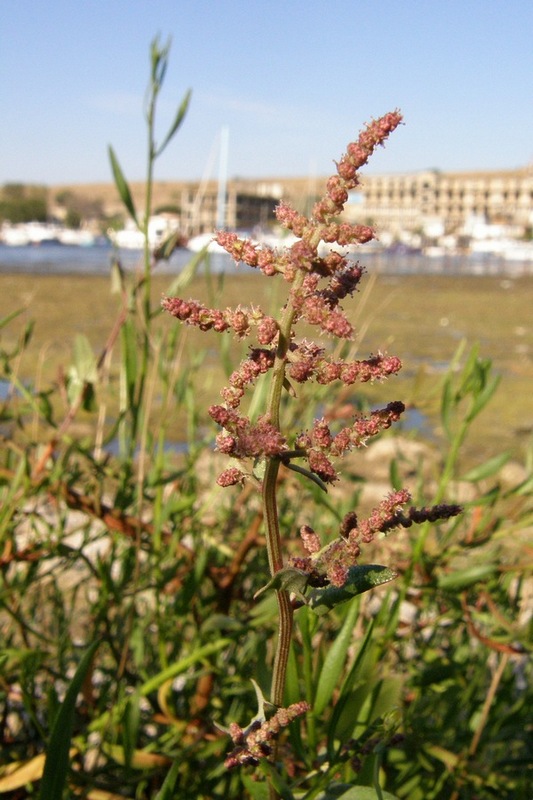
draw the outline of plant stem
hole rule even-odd
[[[267,461],[263,484],[263,505],[266,528],[266,540],[270,571],[273,577],[283,566],[282,548],[276,494],[276,487],[279,468],[279,459],[270,457]],[[283,705],[287,666],[293,627],[293,611],[288,592],[282,590],[276,592],[279,612],[279,625],[277,647],[274,661],[271,692],[271,702],[277,706]],[[296,312],[289,297],[279,325],[279,336],[267,407],[267,416],[270,423],[280,429],[280,407],[285,375],[286,357],[291,339],[292,326]],[[293,289],[297,290],[303,281],[304,273],[300,272],[293,285]]]
[[[283,702],[287,665],[292,634],[293,620],[293,613],[288,591],[276,591],[279,614],[279,624],[277,648],[274,662],[271,693],[271,702],[277,706],[281,706]],[[272,576],[282,568],[281,541],[277,512],[276,491],[276,485],[279,466],[279,461],[275,459],[269,459],[266,469],[263,486],[263,502],[266,525],[266,538],[270,569]]]

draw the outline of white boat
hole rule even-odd
[[[29,222],[16,224],[4,223],[1,230],[1,238],[4,243],[11,246],[38,245],[47,242],[59,241],[59,235],[62,229],[61,226],[49,223],[33,221]]]
[[[95,235],[87,230],[80,230],[65,228],[64,226],[52,223],[29,222],[17,224],[4,223],[0,230],[0,241],[9,246],[16,246],[37,245],[56,242],[64,245],[87,246],[95,244]]]
[[[501,255],[505,260],[520,261],[533,261],[533,242],[529,241],[514,241],[503,248]]]
[[[73,229],[65,228],[58,233],[58,238],[61,244],[69,246],[90,246],[94,245],[96,239],[94,234],[87,230],[81,229]]]
[[[155,215],[149,218],[148,227],[148,241],[150,249],[157,247],[178,229],[178,225],[175,218],[159,215]],[[109,239],[119,248],[128,249],[137,249],[142,250],[144,246],[144,234],[135,224],[132,220],[128,220],[124,228],[116,231],[108,230]]]
[[[492,239],[484,239],[472,241],[470,245],[471,253],[477,255],[490,255],[497,256],[505,260],[522,261],[526,261],[533,260],[533,242],[529,242],[516,239],[504,238],[496,238]]]
[[[5,245],[12,246],[23,246],[29,244],[29,236],[24,225],[22,224],[15,224],[3,223],[0,233],[0,239]]]
[[[186,245],[187,249],[195,253],[199,252],[205,248],[206,248],[208,253],[226,253],[225,249],[216,242],[214,238],[214,233],[202,233],[189,239]]]

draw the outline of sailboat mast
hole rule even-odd
[[[219,173],[218,180],[217,209],[217,213],[216,226],[218,230],[222,230],[226,228],[227,218],[226,220],[227,202],[227,192],[228,160],[229,130],[227,126],[221,129],[220,146]]]

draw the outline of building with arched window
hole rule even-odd
[[[347,208],[347,215],[354,221],[370,224],[394,234],[407,231],[422,231],[426,226],[439,221],[444,233],[456,233],[472,218],[482,219],[491,224],[519,227],[525,229],[533,225],[533,169],[525,168],[510,171],[446,173],[435,170],[413,173],[386,175],[364,176],[360,188]]]

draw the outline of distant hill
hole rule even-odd
[[[245,179],[237,178],[228,180],[228,188],[252,194],[264,195],[270,193],[297,203],[309,195],[321,194],[327,178],[270,177]],[[61,184],[48,187],[50,205],[53,206],[62,195],[69,194],[88,204],[100,204],[103,212],[108,217],[124,211],[115,184],[111,183],[77,184]],[[201,181],[155,181],[153,189],[153,207],[179,205],[183,189],[196,194],[200,188]],[[143,209],[145,200],[145,187],[142,181],[130,183],[130,187],[137,209]],[[210,180],[202,188],[209,192],[215,191],[216,181]]]

